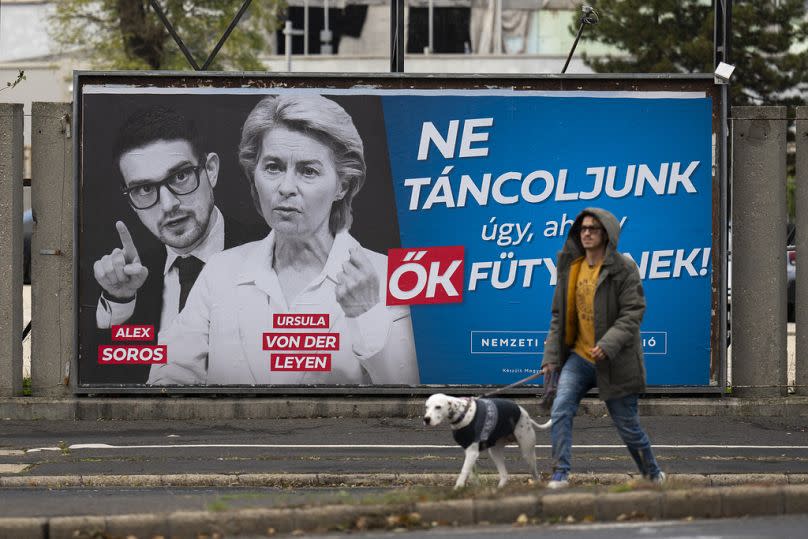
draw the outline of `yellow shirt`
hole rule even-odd
[[[576,338],[573,351],[594,364],[594,360],[589,351],[595,346],[594,311],[594,299],[597,281],[602,261],[591,267],[585,260],[581,263],[577,278],[574,297],[577,316],[577,327]]]

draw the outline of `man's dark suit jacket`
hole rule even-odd
[[[160,328],[164,282],[164,268],[167,255],[165,246],[160,244],[159,248],[154,248],[141,253],[141,263],[150,271],[146,281],[137,294],[135,310],[132,317],[125,323],[139,325],[154,325],[155,337]],[[141,385],[147,382],[150,365],[97,365],[97,347],[101,344],[113,344],[110,329],[101,329],[96,331],[96,342],[94,346],[82,348],[89,357],[84,357],[81,363],[84,368],[81,377],[83,383],[110,385]],[[240,222],[224,217],[224,248],[227,249],[261,239],[268,233],[265,227],[248,227]],[[92,308],[92,327],[95,327],[95,312]],[[89,320],[89,313],[84,319]],[[136,344],[151,344],[149,343],[132,343]]]

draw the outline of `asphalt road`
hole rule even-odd
[[[399,473],[458,472],[464,453],[453,443],[449,430],[443,426],[426,428],[416,419],[364,419],[325,418],[304,420],[178,421],[100,421],[96,422],[0,421],[0,471],[4,465],[26,466],[22,475],[227,473]],[[674,473],[808,473],[808,425],[771,418],[740,419],[713,417],[648,417],[643,420],[664,470]],[[633,464],[608,418],[579,417],[575,422],[573,472],[633,473]],[[549,431],[537,432],[537,457],[540,471],[550,471]],[[506,451],[509,471],[519,473],[525,471],[515,446]],[[494,466],[486,456],[480,459],[481,471],[494,471]]]
[[[48,489],[21,488],[2,489],[2,507],[0,517],[48,517],[75,516],[91,514],[119,515],[124,514],[153,514],[174,511],[221,511],[258,508],[302,506],[344,503],[373,497],[385,489],[353,487],[349,489],[328,488],[296,489],[268,488],[103,488],[99,489],[83,488]]]
[[[0,421],[0,475],[108,475],[206,473],[416,473],[431,472],[458,473],[463,455],[444,426],[427,428],[417,419],[368,419],[322,418],[303,420],[280,419],[227,421]],[[808,473],[808,425],[770,418],[748,420],[712,417],[647,417],[643,421],[657,449],[658,457],[665,471],[675,473]],[[2,516],[47,516],[97,514],[146,513],[182,510],[217,510],[320,503],[347,497],[374,496],[385,489],[186,488],[85,488],[49,489],[3,488]],[[574,472],[633,473],[633,465],[607,417],[578,417],[575,423]],[[537,436],[537,454],[540,471],[550,471],[549,433],[541,430]],[[515,474],[527,472],[514,447],[506,451],[508,470]],[[480,459],[479,471],[495,471],[488,457]],[[689,535],[663,535],[671,530],[659,529],[654,537],[685,537]],[[705,532],[704,536],[726,537]]]

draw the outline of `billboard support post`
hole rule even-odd
[[[198,64],[189,50],[168,19],[160,5],[154,0],[150,0],[150,4],[160,20],[178,46],[188,62],[195,71],[203,71],[207,70],[230,35],[250,5],[252,0],[244,0],[243,4],[228,26],[201,68]]]
[[[390,58],[391,65],[390,70],[393,73],[404,73],[404,42],[405,38],[404,31],[404,0],[391,0],[391,8],[390,15],[391,19],[390,34],[390,45],[391,49]]]
[[[22,214],[23,174],[23,104],[0,104],[0,188],[0,270],[0,312],[5,313],[0,319],[0,335],[6,336],[0,345],[0,397],[18,396],[22,395],[22,344],[19,337],[23,322],[22,303],[22,280],[23,268],[22,223],[20,218]]]
[[[175,30],[156,0],[151,0],[150,4],[169,33],[177,44],[183,54],[188,62],[195,71],[200,71],[200,68],[193,56]]]
[[[733,332],[733,395],[755,397],[785,395],[787,389],[786,306],[786,229],[783,225],[786,221],[786,142],[787,124],[786,107],[732,107],[733,176],[739,180],[733,183],[733,260],[744,262],[733,264],[732,316],[734,328],[750,328]]]
[[[32,391],[35,396],[67,396],[70,383],[70,367],[74,353],[76,308],[74,297],[73,264],[74,227],[73,146],[71,126],[71,109],[69,103],[34,103],[32,107],[32,177],[37,178],[32,184],[32,209],[36,220],[32,240],[32,319],[37,321],[33,326],[31,339],[32,349]]]
[[[733,174],[730,169],[732,162],[727,158],[731,151],[728,125],[729,89],[729,81],[721,81],[721,118],[719,150],[720,160],[720,197],[719,220],[721,228],[720,239],[720,259],[721,263],[718,281],[720,306],[719,313],[719,338],[722,343],[719,350],[719,382],[722,388],[727,387],[727,370],[728,360],[727,355],[729,310],[727,297],[729,277],[729,224],[731,217],[731,184],[729,180]],[[732,0],[714,0],[714,70],[722,62],[730,64]]]
[[[718,373],[718,382],[724,396],[727,385],[728,345],[728,298],[729,252],[728,223],[730,207],[729,198],[729,190],[728,149],[729,142],[728,115],[728,84],[722,84],[721,89],[721,104],[718,133],[719,175],[719,226],[721,227],[719,235],[719,267],[718,278],[719,324],[718,329],[719,335],[718,358],[719,362]]]
[[[796,109],[796,191],[795,195],[796,211],[796,245],[797,253],[808,253],[808,216],[808,154],[808,107],[799,105]],[[808,395],[808,333],[808,288],[803,284],[808,282],[808,274],[802,272],[796,275],[795,306],[796,329],[795,388],[797,395]],[[801,261],[807,257],[803,254]]]
[[[235,16],[231,21],[226,30],[201,68],[205,72],[214,60],[219,51],[226,41],[233,30],[237,25],[251,3],[252,0],[244,0],[243,4]]]

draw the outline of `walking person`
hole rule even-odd
[[[617,251],[620,228],[618,220],[608,211],[597,208],[587,208],[577,216],[558,258],[557,267],[557,283],[552,303],[552,318],[541,367],[546,377],[560,370],[556,395],[551,409],[553,474],[547,487],[555,489],[567,487],[571,461],[573,420],[581,400],[590,389],[597,387],[617,430],[644,478],[660,484],[665,481],[665,474],[659,468],[648,437],[640,424],[638,410],[638,394],[645,392],[645,371],[640,333],[640,327],[646,304],[639,273],[635,263]]]

